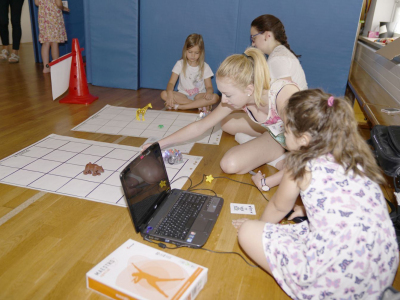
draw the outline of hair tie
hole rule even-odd
[[[335,98],[332,96],[330,96],[327,101],[328,102],[328,106],[331,106],[329,107],[333,106]]]
[[[249,58],[249,56],[245,53],[242,54],[247,58]]]

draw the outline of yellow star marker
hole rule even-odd
[[[206,175],[206,182],[212,183],[212,182],[214,179],[212,175],[208,175],[207,177]]]
[[[159,185],[161,189],[162,188],[166,186],[166,181],[160,181]]]

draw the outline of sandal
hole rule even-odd
[[[9,58],[9,60],[8,58],[9,63],[18,63],[19,61],[19,56],[14,53],[12,53]]]
[[[6,60],[9,54],[8,50],[7,49],[3,49],[0,54],[0,59],[2,60]]]

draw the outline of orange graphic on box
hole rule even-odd
[[[131,264],[139,271],[131,274],[133,278],[132,280],[135,284],[139,282],[139,281],[143,279],[147,281],[149,285],[156,289],[157,291],[163,295],[163,296],[168,297],[168,295],[160,289],[160,288],[157,284],[157,282],[168,281],[179,281],[184,280],[184,278],[170,279],[164,278],[160,278],[156,276],[154,276],[139,269],[135,264],[131,263]]]

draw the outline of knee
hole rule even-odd
[[[163,100],[165,101],[167,97],[167,93],[164,89],[164,91],[162,91],[160,95]]]
[[[212,104],[215,104],[219,102],[220,98],[217,94],[213,94]]]
[[[223,172],[227,173],[228,174],[234,174],[239,173],[239,165],[236,157],[233,156],[228,154],[223,157],[220,162],[220,166]]]
[[[245,249],[246,249],[248,242],[247,242],[250,236],[250,238],[254,238],[254,237],[252,233],[253,229],[253,225],[254,221],[250,220],[248,220],[242,224],[238,232],[238,241],[241,247]]]
[[[8,29],[9,20],[7,19],[0,19],[0,27],[7,27],[7,31]]]

